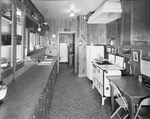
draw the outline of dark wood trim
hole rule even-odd
[[[0,12],[0,25],[1,27],[2,18],[2,12]],[[2,46],[1,41],[1,36],[0,39],[0,58],[1,58],[1,44]],[[0,11],[2,11],[2,6],[1,8],[2,4],[2,0],[0,0]],[[0,71],[0,82],[2,80],[1,75],[1,70]],[[1,28],[0,29],[0,35],[1,33]],[[1,66],[1,65],[0,66],[0,70],[1,68]],[[1,64],[1,59],[0,62],[0,63]]]
[[[40,23],[41,22],[35,19],[28,13],[26,13],[27,20],[29,20],[34,24],[36,25],[34,26],[38,27],[39,23],[40,24],[40,26],[42,29],[42,31],[46,31],[48,29],[41,23]],[[29,25],[26,26],[29,27]],[[27,22],[26,24],[28,24]],[[32,26],[31,25],[31,27],[32,27]],[[37,30],[36,29],[36,31],[37,31]]]
[[[16,71],[23,67],[24,66],[24,62],[19,62],[21,63],[18,63],[16,67]]]
[[[12,60],[11,64],[12,62],[11,66],[13,67],[13,80],[17,79],[16,78],[15,74],[16,68],[16,41],[17,39],[16,34],[17,30],[16,26],[17,26],[16,11],[17,10],[15,4],[12,4],[12,30],[11,28],[12,34],[11,32],[12,40],[12,45],[11,43],[12,47],[12,57],[11,55],[12,59],[11,62]]]
[[[150,47],[146,46],[142,46],[132,45],[122,45],[119,47],[126,48],[135,49],[139,50],[146,49],[150,49]]]
[[[5,70],[5,71],[1,73],[1,78],[2,80],[13,74],[13,68],[11,67]],[[16,66],[16,71],[23,67],[24,66],[24,62],[20,62],[22,63],[18,63]]]
[[[13,73],[13,68],[11,67],[5,70],[5,71],[1,73],[1,78],[2,80],[9,76]]]
[[[31,56],[35,54],[40,53],[40,52],[45,50],[47,48],[43,47],[45,48],[38,49],[30,52],[28,52],[27,56]]]

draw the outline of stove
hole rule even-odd
[[[121,70],[125,70],[123,69],[125,68],[121,67],[125,65],[121,65],[124,63],[124,59],[122,57],[118,56],[116,57],[115,55],[115,64],[113,64],[113,60],[109,60],[112,61],[110,63],[108,59],[108,61],[106,61],[102,63],[96,62],[98,61],[93,60],[92,65],[93,63],[93,80],[92,80],[93,82],[92,87],[93,89],[96,88],[100,94],[102,99],[102,104],[103,106],[106,98],[106,97],[110,97],[111,96],[110,93],[110,84],[108,78],[107,80],[107,76],[120,76],[122,74],[121,71]]]

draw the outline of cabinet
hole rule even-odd
[[[49,79],[47,83],[44,87],[43,91],[38,101],[39,102],[37,102],[35,107],[31,113],[31,116],[30,114],[29,119],[49,119],[49,114],[51,106],[52,100],[53,91],[55,83],[55,82],[57,75],[57,69],[56,62],[51,73]]]

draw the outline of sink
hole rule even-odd
[[[51,65],[52,61],[53,60],[45,60],[41,61],[38,65]]]
[[[111,65],[113,64],[107,61],[103,61],[102,63],[100,62],[95,62],[99,65]]]
[[[53,61],[53,59],[43,59],[46,61]]]

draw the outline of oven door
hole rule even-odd
[[[92,64],[92,69],[93,67],[92,72],[92,80],[95,85],[95,81],[97,80],[97,66],[94,64]]]

